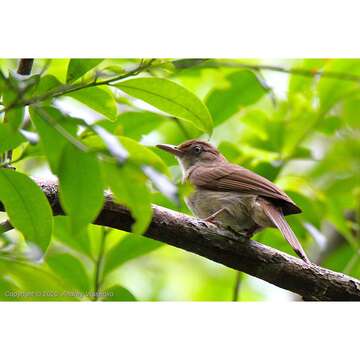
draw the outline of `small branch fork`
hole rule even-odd
[[[309,265],[301,260],[247,238],[217,227],[213,224],[158,206],[154,205],[152,221],[144,235],[154,239],[199,255],[232,268],[262,279],[274,285],[301,295],[308,300],[336,301],[360,301],[360,281],[340,273],[331,271],[313,264]],[[105,196],[105,205],[94,223],[116,229],[130,231],[133,220],[130,213],[125,207],[115,203],[110,195]],[[36,181],[48,199],[55,215],[63,214],[59,201],[57,183],[49,180],[38,179]],[[0,211],[4,211],[1,203],[0,205]]]
[[[14,108],[36,104],[40,102],[51,98],[55,98],[61,96],[83,89],[97,86],[106,85],[113,85],[113,83],[124,79],[129,77],[138,75],[141,72],[149,68],[152,64],[155,59],[152,59],[147,62],[141,62],[138,67],[133,70],[126,73],[106,80],[98,81],[95,79],[89,83],[83,84],[83,83],[71,85],[66,85],[62,86],[40,96],[28,99],[19,99],[8,106],[0,110],[0,113],[5,112]]]

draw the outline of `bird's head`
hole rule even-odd
[[[166,144],[161,144],[157,145],[157,147],[170,153],[176,156],[184,171],[188,170],[190,167],[195,165],[210,166],[219,161],[223,162],[225,159],[213,145],[204,141],[198,140],[189,140],[177,146],[170,145]]]

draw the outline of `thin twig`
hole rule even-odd
[[[101,288],[102,278],[101,280],[102,268],[104,259],[105,243],[107,233],[106,228],[104,228],[102,233],[102,237],[100,241],[100,246],[98,256],[95,263],[94,282],[94,296],[93,300],[98,302],[99,296],[99,291]]]
[[[84,89],[92,87],[104,85],[108,85],[113,86],[113,83],[122,80],[131,76],[137,75],[141,72],[150,67],[154,59],[151,59],[148,63],[144,64],[140,64],[137,68],[125,74],[114,77],[113,78],[101,81],[96,81],[96,80],[86,84],[78,84],[66,86],[63,86],[54,90],[39,96],[33,98],[22,100],[21,101],[18,99],[8,106],[0,110],[0,114],[14,108],[31,105],[44,101],[50,98],[54,98],[70,94],[70,93]]]
[[[341,72],[327,71],[320,70],[314,69],[292,68],[287,68],[279,66],[274,65],[258,64],[251,64],[232,62],[211,61],[207,61],[198,65],[194,65],[194,67],[209,68],[219,68],[223,67],[228,68],[243,68],[252,70],[256,71],[265,70],[293,74],[302,76],[307,77],[315,77],[319,76],[323,77],[360,83],[360,76],[353,74]]]
[[[239,298],[239,293],[240,287],[242,276],[242,272],[238,271],[236,273],[235,285],[234,287],[232,301],[237,302]]]

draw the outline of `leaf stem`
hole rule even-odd
[[[237,302],[239,298],[239,293],[242,277],[242,273],[241,271],[237,271],[236,274],[235,285],[234,285],[232,301]]]
[[[100,242],[100,246],[98,256],[95,263],[94,282],[94,296],[93,301],[98,301],[99,297],[98,293],[101,287],[103,278],[101,277],[104,258],[105,245],[106,239],[108,232],[106,228],[103,228],[102,238],[101,238]]]

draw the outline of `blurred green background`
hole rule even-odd
[[[193,137],[209,140],[232,162],[242,165],[268,178],[285,190],[302,209],[304,213],[287,218],[312,261],[330,269],[360,278],[360,232],[359,228],[360,198],[360,59],[179,59],[157,59],[136,77],[146,76],[171,80],[195,94],[208,108],[214,123],[213,132],[210,136],[190,122],[174,117],[115,87],[103,86],[102,93],[81,95],[77,93],[46,99],[47,105],[51,105],[73,118],[82,119],[91,124],[98,124],[113,134],[127,137],[139,142],[159,156],[169,169],[173,181],[179,185],[181,178],[180,170],[174,158],[154,147],[158,143],[178,144]],[[85,293],[96,290],[112,291],[113,295],[107,299],[100,296],[98,300],[160,300],[231,301],[234,297],[236,271],[187,252],[137,235],[88,224],[87,230],[76,236],[69,231],[65,216],[55,218],[51,244],[42,260],[38,261],[38,249],[28,245],[19,231],[13,230],[2,233],[0,239],[0,300],[94,300],[91,296],[74,296],[62,292],[71,291]],[[46,87],[46,80],[58,86],[67,83],[85,83],[98,79],[120,76],[137,67],[141,59],[109,59],[94,61],[87,71],[75,80],[69,79],[69,59],[35,59],[32,74],[41,74],[39,85]],[[13,148],[13,160],[17,170],[29,175],[54,178],[40,144],[34,145],[23,143]],[[239,301],[285,300],[299,300],[296,295],[241,273],[238,297]],[[293,255],[291,248],[276,229],[266,229],[253,238],[258,241]],[[180,207],[152,187],[151,202],[179,211],[190,214],[182,198]],[[7,77],[16,70],[17,60],[2,59],[0,63],[1,72]],[[10,291],[55,291],[57,296],[29,294],[25,296],[8,296]],[[35,131],[26,110],[23,129]],[[80,126],[77,133],[78,139],[86,139],[88,129]],[[6,220],[6,214],[0,213],[0,219]],[[82,59],[80,65],[90,61]]]

